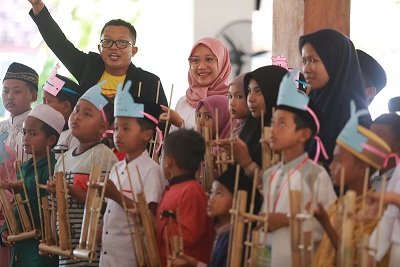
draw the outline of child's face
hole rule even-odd
[[[246,101],[245,96],[243,92],[243,88],[238,88],[237,84],[232,84],[229,88],[228,94],[229,106],[229,110],[231,114],[234,119],[244,119],[248,117],[249,111]]]
[[[219,73],[218,68],[218,62],[215,57],[211,50],[206,46],[201,43],[194,48],[189,61],[193,62],[193,58],[200,61],[197,63],[190,63],[190,72],[193,78],[199,85],[204,86],[208,86],[212,84],[217,78]]]
[[[127,68],[131,62],[131,58],[137,53],[138,49],[136,46],[127,43],[127,48],[118,48],[114,42],[110,48],[104,48],[100,43],[98,47],[102,59],[105,63],[106,71],[113,75],[122,75],[126,74]],[[101,37],[102,41],[103,39],[115,41],[119,40],[126,41],[133,43],[132,37],[128,28],[124,26],[106,26],[103,33]]]
[[[42,129],[44,123],[40,120],[34,117],[28,116],[23,123],[23,132],[22,130],[23,136],[22,141],[24,152],[27,154],[33,154],[32,146],[34,149],[36,157],[41,157],[46,155],[46,146],[51,147],[55,142],[55,136],[50,137],[46,137],[46,135]]]
[[[349,151],[338,145],[336,145],[333,154],[333,159],[329,167],[332,181],[335,185],[340,186],[341,172],[341,168],[345,169],[344,170],[344,184],[346,185],[350,183],[355,179],[358,179],[359,177],[363,177],[364,173],[362,172],[366,169],[360,168],[363,167],[359,160],[351,153]]]
[[[128,153],[128,155],[134,153],[142,153],[149,141],[152,137],[152,130],[142,130],[136,118],[122,117],[116,117],[114,125],[114,142],[119,151]]]
[[[61,113],[64,117],[65,120],[68,121],[69,115],[70,115],[72,111],[71,109],[68,101],[60,101],[59,99],[48,92],[44,90],[43,89],[43,94],[42,99],[44,104],[46,104],[50,106]]]
[[[304,132],[308,129],[300,129],[296,130],[296,124],[294,120],[294,114],[286,110],[277,109],[272,116],[271,125],[270,148],[276,151],[281,151],[292,147],[301,142],[302,144],[304,141]]]
[[[101,113],[93,104],[86,100],[80,99],[77,103],[69,118],[69,127],[73,136],[74,136],[78,139],[80,143],[87,143],[100,140],[101,136],[107,128],[108,126],[103,120]]]
[[[32,92],[26,82],[12,79],[8,79],[3,82],[2,99],[3,105],[7,111],[9,111],[12,116],[17,116],[25,112],[31,108],[31,102],[36,101],[37,93]]]
[[[233,196],[231,192],[223,185],[217,181],[213,181],[211,191],[208,202],[207,209],[207,213],[209,217],[214,218],[230,218],[230,214],[229,211],[232,206]]]
[[[254,79],[250,79],[248,89],[247,104],[251,114],[254,118],[260,118],[262,113],[265,113],[266,108],[265,105],[265,100],[261,89],[257,83]]]
[[[214,122],[213,118],[211,114],[203,104],[198,111],[196,113],[196,119],[197,131],[200,132],[202,128],[206,127],[211,131],[212,137],[212,139],[215,135],[215,131]]]
[[[310,90],[323,88],[327,84],[329,80],[329,76],[321,59],[311,44],[307,43],[302,47],[302,59],[303,63],[302,68],[302,72],[304,75],[306,81],[309,85]]]

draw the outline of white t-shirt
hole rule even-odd
[[[107,206],[103,221],[102,242],[102,247],[100,259],[100,266],[104,267],[108,266],[113,267],[136,266],[136,260],[130,232],[129,225],[133,226],[133,219],[129,217],[130,222],[128,226],[126,211],[120,205],[111,199],[107,199]],[[138,176],[136,167],[138,166],[142,181],[145,197],[147,203],[159,203],[167,181],[163,178],[160,167],[155,161],[150,158],[148,152],[144,151],[140,156],[127,164],[125,160],[120,161],[114,165],[110,174],[110,178],[119,190],[121,191],[118,180],[118,177],[125,194],[127,197],[132,198],[132,194],[125,191],[131,191],[129,180],[129,176],[135,192],[142,192],[142,188]],[[118,176],[115,174],[118,172]]]
[[[194,129],[195,127],[195,108],[194,108],[190,105],[189,104],[186,99],[186,96],[182,96],[179,100],[176,105],[175,110],[181,117],[184,121],[184,127],[187,129]],[[172,125],[170,131],[174,131],[178,129],[177,127]]]
[[[55,156],[57,160],[61,157],[61,150],[65,152],[63,153],[66,153],[66,151],[72,150],[76,148],[78,146],[79,142],[71,133],[70,129],[68,129],[61,132],[59,139],[56,146],[52,149],[55,151]]]

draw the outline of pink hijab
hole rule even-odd
[[[194,49],[200,44],[207,46],[217,58],[218,70],[219,74],[213,83],[207,86],[203,86],[197,83],[191,74],[191,71],[188,72],[188,77],[189,87],[186,92],[186,100],[191,106],[195,108],[198,101],[208,96],[215,95],[226,95],[228,91],[228,79],[231,72],[231,66],[230,61],[229,52],[227,48],[221,41],[216,38],[212,37],[206,37],[199,40],[194,44],[190,53],[190,57],[192,54]]]
[[[218,128],[219,138],[223,139],[225,138],[229,138],[231,133],[230,116],[228,105],[228,99],[226,96],[218,95],[212,95],[214,96],[209,96],[203,99],[198,102],[196,108],[196,112],[204,105],[213,118],[215,120],[215,110],[218,109]]]

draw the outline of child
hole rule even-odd
[[[216,267],[227,267],[230,230],[231,225],[230,222],[231,218],[230,209],[232,208],[235,180],[235,171],[236,167],[232,165],[220,176],[213,181],[212,187],[208,202],[207,210],[208,216],[214,220],[215,231],[217,235],[215,239],[209,266]],[[242,169],[239,175],[238,186],[238,190],[243,190],[248,192],[247,205],[246,211],[248,211],[251,203],[252,182],[244,173]],[[185,255],[180,255],[173,263],[174,266],[206,266],[204,263],[200,262],[196,259]],[[262,204],[262,197],[257,190],[254,203],[254,214],[258,213]]]
[[[270,145],[271,149],[282,152],[283,157],[282,162],[266,170],[263,175],[263,192],[265,201],[263,207],[263,212],[268,212],[268,226],[269,236],[268,245],[271,250],[271,267],[292,266],[291,250],[281,248],[290,248],[291,244],[289,222],[287,215],[290,211],[289,190],[300,190],[302,194],[302,208],[304,209],[307,202],[316,199],[326,207],[335,201],[336,197],[329,176],[323,167],[310,160],[305,150],[306,143],[318,134],[319,130],[319,121],[313,110],[309,106],[309,98],[302,92],[298,90],[294,78],[297,74],[294,70],[283,78],[280,86],[276,109],[271,120],[271,132]],[[313,222],[312,230],[315,244],[319,241],[322,235],[322,228]]]
[[[390,152],[389,146],[379,137],[366,128],[358,125],[358,118],[364,114],[368,114],[368,110],[360,110],[355,113],[355,104],[351,101],[351,117],[337,138],[337,144],[334,150],[334,157],[330,166],[332,179],[336,185],[339,185],[355,192],[357,196],[356,203],[356,212],[359,212],[362,205],[362,196],[364,192],[364,183],[366,170],[369,168],[373,170],[378,169],[382,167],[387,156]],[[314,214],[325,230],[326,232],[323,237],[314,259],[314,266],[332,266],[335,264],[339,241],[338,231],[339,227],[338,223],[343,221],[342,215],[338,213],[338,205],[342,205],[343,201],[343,195],[329,208],[328,212],[319,204]],[[377,223],[373,222],[365,222],[361,228],[359,223],[355,225],[353,241],[353,247],[355,251],[362,235],[371,233]],[[357,261],[358,253],[351,254],[355,263]],[[343,185],[340,184],[342,169],[344,170]]]
[[[233,136],[238,136],[242,129],[246,119],[249,115],[249,109],[247,105],[244,89],[244,85],[243,81],[245,74],[241,74],[234,79],[230,84],[228,90],[229,110],[234,121],[233,128],[232,132]]]
[[[382,177],[385,175],[388,182],[389,182],[395,169],[396,165],[396,159],[400,154],[400,116],[395,113],[386,113],[388,114],[383,114],[376,118],[370,126],[370,130],[379,136],[390,146],[392,154],[388,160],[386,166],[384,166],[377,172],[372,177],[371,182],[371,186],[379,193],[382,181]]]
[[[66,77],[61,75],[57,74],[57,70],[59,67],[58,63],[54,68],[47,81],[43,86],[43,103],[49,105],[58,111],[63,114],[66,123],[60,136],[58,143],[54,149],[56,156],[57,161],[60,157],[62,152],[65,152],[77,146],[78,141],[75,137],[71,135],[71,132],[68,126],[68,119],[78,100],[82,94],[79,85],[74,82]]]
[[[220,139],[230,138],[231,128],[230,119],[230,115],[228,107],[228,100],[225,96],[217,95],[209,96],[201,100],[197,103],[196,110],[196,119],[197,131],[201,133],[201,128],[207,127],[211,132],[210,139],[215,139],[217,131],[216,124],[218,125],[218,134]],[[218,112],[218,123],[215,122],[217,114]]]
[[[85,92],[78,101],[69,118],[69,126],[71,133],[78,141],[78,145],[75,149],[67,151],[57,162],[55,168],[55,172],[65,172],[67,181],[68,194],[70,195],[69,202],[69,216],[71,224],[71,244],[74,249],[79,241],[88,181],[92,163],[102,167],[101,172],[106,175],[110,171],[112,166],[116,163],[117,159],[111,150],[105,145],[100,142],[101,137],[113,121],[113,104],[111,100],[101,94],[101,84],[97,84]],[[91,263],[81,260],[74,260],[60,256],[59,266],[98,266],[98,260]]]
[[[30,154],[34,157],[24,163],[21,167],[21,173],[18,173],[18,179],[23,179],[34,218],[33,218],[36,228],[40,228],[39,210],[36,186],[34,164],[34,160],[36,160],[37,173],[40,184],[46,184],[50,175],[48,163],[50,159],[50,166],[54,166],[56,161],[53,153],[50,153],[50,158],[47,157],[47,147],[52,148],[57,142],[60,134],[65,124],[63,116],[51,107],[43,104],[39,104],[29,113],[23,124],[23,146],[26,154]],[[39,239],[30,239],[17,242],[12,246],[12,261],[10,266],[16,267],[19,266],[58,266],[58,261],[55,257],[40,256],[38,247],[39,243]],[[2,232],[3,239],[7,235],[5,232],[7,227],[3,225]],[[40,188],[40,193],[41,197],[48,193]]]
[[[106,197],[108,198],[106,211],[104,218],[102,236],[102,250],[100,258],[100,266],[135,266],[137,265],[130,232],[133,222],[128,223],[125,218],[126,216],[123,206],[121,195],[123,191],[131,191],[130,184],[132,184],[134,192],[138,193],[144,191],[145,197],[150,210],[155,214],[165,186],[165,180],[163,179],[160,166],[149,156],[146,148],[156,131],[157,119],[161,113],[161,108],[156,104],[142,100],[142,103],[138,103],[139,99],[134,100],[129,92],[130,81],[122,89],[122,85],[118,87],[114,108],[115,124],[114,141],[119,151],[127,153],[125,159],[117,163],[112,169],[110,173],[110,179],[112,182],[107,186]],[[125,193],[124,197],[127,208],[133,208],[133,204],[129,194]],[[142,181],[138,178],[137,168],[138,166]],[[121,189],[118,183],[121,183]],[[141,184],[143,182],[143,190]]]
[[[18,152],[17,160],[27,159],[27,155],[23,155],[22,142],[22,134],[21,136],[23,122],[27,116],[31,109],[31,103],[35,102],[37,98],[38,84],[38,80],[39,78],[37,72],[28,66],[15,62],[13,62],[8,69],[3,80],[2,101],[5,108],[10,114],[9,119],[1,122],[0,125],[0,132],[8,132],[9,134],[5,143]]]
[[[14,165],[16,158],[16,152],[10,147],[4,144],[6,137],[7,139],[8,133],[3,131],[0,135],[0,184],[6,183],[9,181],[16,181],[16,171]],[[11,249],[4,245],[2,241],[0,241],[0,267],[9,267],[11,260]],[[2,205],[0,205],[0,228],[5,224],[6,224]],[[14,202],[13,201],[12,194],[8,191],[5,192],[10,203]]]
[[[205,145],[204,140],[200,134],[193,130],[181,129],[173,132],[166,137],[164,144],[164,154],[161,160],[161,163],[165,178],[168,180],[169,185],[163,195],[157,211],[156,222],[156,232],[158,247],[163,267],[167,264],[166,246],[166,242],[171,240],[173,235],[180,235],[183,240],[184,253],[203,262],[208,263],[213,242],[213,233],[211,220],[207,217],[207,197],[202,187],[195,179],[195,174],[204,156],[205,150]]]

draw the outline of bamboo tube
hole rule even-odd
[[[138,97],[141,97],[141,92],[142,82],[139,82],[138,93]]]
[[[259,171],[258,168],[257,168],[254,173],[253,178],[253,182],[252,193],[251,197],[250,208],[249,213],[252,214],[254,213],[254,203],[255,199],[256,191],[258,180],[259,175],[258,172]],[[251,237],[252,224],[251,221],[248,223],[247,232],[246,241],[249,241]],[[245,248],[245,260],[247,260],[249,258],[250,248],[251,247],[247,246]]]
[[[33,145],[31,146],[32,150],[32,156],[33,162],[34,172],[36,187],[37,198],[38,204],[38,208],[39,218],[40,222],[39,229],[41,229],[41,240],[43,240],[44,231],[43,233],[43,231],[44,227],[42,211],[41,200],[39,184],[39,179],[38,175],[37,164],[34,146]],[[32,222],[34,221],[32,216]]]
[[[353,267],[354,262],[353,261],[354,252],[353,241],[353,235],[355,224],[353,218],[350,218],[354,215],[356,208],[356,194],[354,191],[348,190],[345,196],[344,203],[344,214],[342,231],[341,238],[341,248],[340,246],[341,254],[341,262],[340,266],[345,267]]]
[[[17,207],[18,210],[20,214],[20,218],[22,226],[23,226],[24,232],[29,232],[33,230],[33,228],[31,222],[27,213],[25,209],[24,203],[26,203],[27,202],[23,200],[21,196],[21,194],[17,193],[19,194],[15,194],[15,199]]]
[[[20,216],[23,229],[23,231],[30,231],[34,229],[36,229],[35,223],[33,219],[33,216],[31,207],[26,188],[25,184],[25,180],[22,176],[21,166],[17,164],[17,166],[19,170],[20,175],[22,184],[22,189],[24,193],[25,197],[24,201],[19,193],[19,200],[15,197],[14,198],[14,200],[20,205],[17,205],[17,210]],[[26,204],[29,214],[29,218],[26,214],[25,206],[22,204]],[[12,195],[17,196],[16,195],[13,189],[12,191]],[[22,216],[22,213],[24,213],[24,216]]]
[[[250,261],[250,267],[256,267],[258,263],[258,257],[259,239],[259,231],[257,230],[253,230],[252,233],[252,240]]]
[[[238,192],[238,186],[240,170],[240,166],[238,163],[236,166],[235,175],[235,179],[234,190],[233,195],[232,208],[230,211],[231,215],[230,226],[229,241],[227,262],[227,266],[230,266],[231,260],[231,252],[232,250],[234,237],[233,232],[235,228],[234,226],[235,218],[236,206],[237,202],[236,200]]]
[[[232,238],[233,242],[231,247],[230,258],[230,267],[241,267],[243,248],[243,240],[244,222],[243,218],[236,213],[241,212],[245,212],[246,208],[247,196],[247,191],[240,190],[237,194],[237,204],[236,206],[237,210],[232,211],[237,214],[235,214],[233,234]]]
[[[211,150],[210,139],[210,133],[208,128],[204,126],[204,137],[206,146],[205,155],[205,177],[205,181],[204,188],[207,193],[210,190],[212,182],[214,179],[214,162]]]
[[[301,241],[302,222],[297,219],[297,214],[301,213],[302,198],[301,191],[297,190],[289,190],[290,208],[290,214],[289,223],[290,225],[291,243],[292,267],[301,267],[301,250],[299,246],[302,244]]]
[[[51,228],[51,215],[49,205],[49,201],[47,197],[46,196],[41,198],[43,211],[44,230],[42,230],[43,234],[43,239],[45,243],[51,245],[53,244],[53,240]]]
[[[169,119],[170,115],[170,109],[172,98],[173,91],[174,85],[172,84],[171,88],[169,101],[168,103],[168,107],[167,120],[165,124],[164,136],[164,140],[167,134],[168,126],[170,118]]]
[[[20,233],[22,231],[20,231],[15,218],[13,212],[12,204],[9,203],[8,198],[4,189],[0,187],[0,200],[3,210],[3,214],[5,218],[9,232],[12,235],[16,235]]]
[[[64,174],[61,172],[57,172],[54,177],[55,177],[56,194],[57,202],[58,221],[59,241],[59,245],[61,250],[71,249],[70,238],[69,230],[68,207],[66,196],[66,188],[64,188]]]
[[[53,193],[50,193],[51,206],[50,215],[51,213],[50,221],[50,225],[51,233],[54,243],[57,247],[58,244],[57,237],[57,216],[55,208],[55,195],[54,197]],[[46,150],[48,166],[49,179],[47,180],[52,181],[54,181],[53,176],[54,174],[51,165],[50,154],[50,150],[49,146],[46,146]]]

